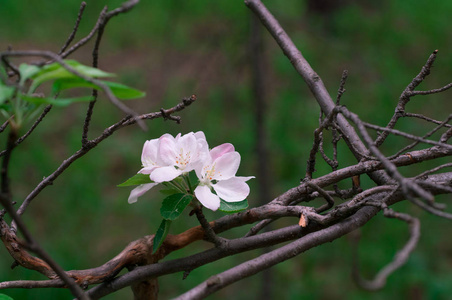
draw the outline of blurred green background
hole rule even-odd
[[[139,170],[143,142],[163,134],[203,130],[211,146],[230,141],[243,156],[239,176],[257,175],[255,127],[249,45],[251,13],[241,1],[222,0],[214,1],[143,1],[130,12],[112,19],[106,30],[100,52],[100,69],[119,74],[117,80],[147,92],[147,98],[126,103],[141,114],[175,106],[182,97],[196,94],[199,100],[181,113],[182,125],[158,119],[150,122],[147,133],[134,126],[121,130],[74,164],[36,198],[23,217],[33,233],[51,255],[66,269],[84,269],[100,265],[117,254],[131,241],[155,232],[160,222],[159,209],[161,197],[158,192],[149,193],[132,206],[126,202],[130,189],[115,187]],[[419,89],[438,88],[450,82],[452,75],[452,32],[449,26],[452,2],[437,0],[332,1],[324,7],[304,1],[287,0],[265,2],[319,75],[334,99],[343,69],[350,71],[342,103],[368,121],[384,126],[392,114],[400,93],[418,72],[432,51],[439,48],[439,54],[432,73]],[[418,217],[422,220],[422,235],[419,245],[406,265],[390,277],[386,288],[374,293],[360,290],[351,280],[352,245],[347,237],[311,250],[296,258],[272,268],[272,299],[449,299],[452,292],[452,243],[448,237],[450,222],[433,217],[404,202],[394,207]],[[314,129],[318,123],[318,107],[303,81],[269,35],[263,32],[267,143],[269,155],[267,162],[271,178],[269,199],[295,186],[304,175]],[[14,153],[11,174],[14,197],[20,203],[44,176],[48,176],[66,158],[79,148],[86,104],[76,104],[64,109],[54,108],[42,124]],[[80,1],[50,1],[0,0],[0,48],[3,52],[10,44],[14,50],[36,49],[58,51],[72,29]],[[363,275],[368,278],[389,261],[406,240],[408,230],[404,224],[378,216],[363,228],[359,252]],[[211,276],[259,254],[253,251],[193,270],[185,281],[180,273],[160,278],[161,300],[175,297]],[[411,112],[422,113],[441,120],[450,114],[450,91],[442,94],[413,99],[407,109]],[[262,289],[262,276],[257,275],[227,287],[209,298],[257,299]],[[121,118],[122,114],[102,97],[94,112],[90,138],[96,137],[105,128]],[[0,246],[0,281],[24,279],[45,279],[40,275],[22,268],[10,269],[12,260],[7,252]],[[64,290],[44,289],[40,290],[1,290],[16,299],[70,299],[70,294]],[[76,40],[89,32],[103,6],[117,7],[122,1],[89,1]],[[430,126],[414,120],[403,120],[397,128],[419,134],[427,132]],[[171,233],[178,233],[197,224],[195,219],[184,215],[171,227]],[[200,242],[168,257],[172,260],[211,247],[206,243]],[[393,137],[382,147],[386,154],[393,154],[408,141]],[[86,64],[91,64],[91,43],[71,56]],[[339,155],[341,167],[353,164],[354,160],[342,144]],[[252,207],[258,204],[257,180],[252,180],[249,202]],[[128,299],[132,297],[128,288],[105,299]],[[329,167],[319,163],[315,177],[330,172]],[[212,220],[221,216],[220,212],[207,212],[207,218]],[[415,167],[402,170],[406,176],[422,169]],[[243,229],[232,232],[228,237],[239,237],[247,231]],[[291,224],[294,220],[276,222],[275,227]],[[0,136],[1,145],[5,145],[5,136]],[[438,199],[450,201],[450,196]]]

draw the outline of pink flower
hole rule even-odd
[[[212,149],[207,157],[202,164],[196,167],[195,171],[200,182],[194,192],[196,197],[205,207],[214,211],[220,207],[220,198],[227,202],[236,202],[244,200],[249,194],[250,190],[246,181],[255,177],[239,177],[235,176],[239,166],[241,158],[239,153],[235,151],[232,144],[226,143]],[[216,192],[212,193],[212,188]]]
[[[140,185],[131,191],[128,201],[130,203],[136,202],[138,198],[159,183],[173,180],[180,175],[194,169],[195,165],[200,164],[203,159],[208,156],[208,146],[203,132],[200,131],[195,133],[191,132],[183,136],[179,134],[175,137],[169,134],[164,134],[159,138],[146,141],[143,147],[141,159],[143,168],[137,173],[149,174],[152,183],[144,184]]]

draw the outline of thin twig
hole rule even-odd
[[[444,127],[452,118],[452,114],[448,116],[449,117],[432,130],[423,136],[422,139],[426,139],[428,137],[432,135],[440,129]],[[400,150],[395,154],[388,158],[388,159],[392,159],[413,148],[421,142],[420,140],[416,140],[416,141],[409,145],[408,145]],[[441,141],[441,143],[445,143],[443,142]]]
[[[68,57],[71,54],[90,41],[97,31],[100,25],[103,21],[105,17],[105,14],[107,10],[107,7],[104,7],[104,8],[99,15],[99,16],[94,27],[93,28],[86,37],[83,38],[66,51],[63,53],[61,53],[61,57],[64,58]]]
[[[340,101],[342,96],[345,92],[346,91],[344,87],[348,76],[348,70],[344,70],[342,74],[342,75],[339,88],[337,94],[336,101],[336,105],[340,105]]]
[[[405,111],[405,105],[409,102],[413,92],[416,87],[430,74],[430,70],[436,58],[438,50],[435,50],[429,57],[427,61],[419,73],[404,90],[399,98],[399,101],[395,110],[395,112],[391,119],[385,128],[388,129],[393,129],[398,121],[403,115]],[[384,131],[379,135],[375,141],[376,147],[379,147],[386,139],[389,134],[389,131]]]
[[[215,244],[218,247],[225,247],[227,243],[227,240],[216,235],[214,231],[207,220],[206,219],[202,211],[202,207],[198,205],[198,207],[194,209],[196,215],[201,225],[205,232],[206,236],[206,240],[211,242]]]
[[[79,26],[84,10],[86,6],[86,2],[84,1],[83,1],[80,6],[80,7],[76,21],[76,22],[72,31],[67,40],[58,53],[60,55],[63,53],[73,40],[75,36]]]
[[[415,248],[419,240],[420,234],[420,223],[418,219],[406,214],[394,211],[386,207],[384,210],[384,217],[393,218],[406,222],[409,226],[410,232],[410,238],[401,250],[398,251],[391,262],[379,271],[373,280],[366,280],[361,277],[358,270],[357,261],[357,254],[353,255],[354,258],[353,277],[358,284],[364,289],[374,291],[382,289],[385,285],[388,277],[407,262],[408,258]]]
[[[400,185],[403,191],[407,192],[406,196],[410,197],[408,192],[412,191],[419,196],[428,201],[431,202],[434,200],[432,194],[422,188],[412,180],[409,180],[403,177],[397,169],[397,168],[392,161],[390,161],[380,152],[365,128],[365,123],[361,121],[357,115],[348,111],[345,107],[337,107],[338,110],[346,117],[356,124],[365,142],[367,143],[370,150],[378,159],[382,163],[386,170],[389,175],[396,180]],[[392,131],[394,130],[388,129]],[[443,143],[441,146],[443,147]],[[450,148],[452,149],[452,145]]]
[[[443,123],[443,121],[436,120],[425,116],[421,114],[409,113],[405,113],[404,112],[403,117],[409,117],[418,118],[438,125]],[[444,127],[451,128],[452,128],[452,125],[450,124],[444,124]]]
[[[15,146],[16,146],[23,142],[35,129],[40,123],[50,110],[51,110],[52,106],[53,105],[49,105],[45,107],[43,111],[39,117],[27,132],[22,136],[15,141]],[[0,157],[4,155],[5,155],[6,151],[7,150],[4,150],[0,152]]]
[[[318,208],[315,209],[315,212],[319,214],[329,209],[334,206],[334,200],[327,192],[317,185],[311,181],[307,181],[306,183],[308,187],[309,187],[316,191],[325,199],[327,203]]]

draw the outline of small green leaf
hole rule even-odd
[[[138,173],[124,182],[116,186],[121,187],[122,187],[138,185],[150,183],[152,183],[152,181],[150,179],[149,174],[144,174]]]
[[[248,208],[248,202],[246,199],[242,201],[236,202],[227,202],[221,199],[220,200],[220,205],[219,210],[226,213],[234,213],[242,211]]]
[[[15,90],[15,88],[10,86],[4,85],[0,80],[0,104],[4,103],[7,100],[12,98],[10,97],[13,97]]]
[[[19,66],[20,79],[20,83],[21,85],[28,79],[35,75],[42,70],[41,69],[41,68],[37,66],[33,65],[25,64],[24,63]]]
[[[77,97],[71,98],[64,98],[60,99],[48,98],[36,97],[30,96],[23,95],[19,96],[24,100],[31,103],[39,105],[40,104],[51,104],[55,106],[61,106],[59,107],[67,106],[75,102],[89,102],[94,100],[94,97],[92,96]]]
[[[155,253],[161,245],[165,239],[167,235],[172,221],[163,219],[154,237],[153,242],[153,249],[152,253]]]
[[[9,296],[4,294],[0,294],[0,300],[15,300],[13,298]]]
[[[178,193],[169,196],[164,199],[160,211],[163,218],[169,220],[174,220],[178,218],[186,207],[189,205],[193,198],[193,196],[189,194]]]
[[[57,62],[45,66],[41,68],[39,72],[35,73],[31,78],[34,80],[29,90],[33,91],[41,84],[47,81],[52,80],[61,79],[76,78],[80,78],[76,75],[75,75],[67,70],[58,63]],[[100,77],[111,77],[116,76],[112,73],[108,73],[96,68],[85,66],[74,60],[65,60],[66,63],[81,74],[86,76],[99,78]]]
[[[52,93],[55,94],[60,91],[72,88],[91,88],[99,90],[103,90],[97,85],[92,83],[85,80],[81,78],[67,78],[65,79],[59,79],[55,81],[52,87]],[[145,96],[144,92],[138,90],[119,83],[108,81],[100,81],[110,88],[113,94],[119,99],[125,100],[130,99],[140,98]]]

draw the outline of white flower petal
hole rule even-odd
[[[211,192],[210,187],[209,187],[205,185],[200,185],[195,189],[194,193],[196,197],[201,203],[202,205],[211,210],[216,211],[220,206],[220,201],[219,197]]]
[[[156,166],[159,140],[158,139],[154,139],[152,140],[146,141],[143,147],[141,159],[143,167],[149,167]]]
[[[199,132],[195,132],[194,134],[197,140],[206,140],[206,139],[205,135],[203,131],[197,131]]]
[[[154,170],[158,167],[146,167],[142,168],[142,169],[138,171],[138,173],[145,174],[151,174],[153,170]]]
[[[212,185],[212,186],[219,197],[225,201],[230,202],[236,202],[244,200],[249,195],[250,189],[243,179],[239,177],[233,177],[229,179],[222,181],[218,181],[218,183]]]
[[[157,183],[170,181],[182,174],[182,172],[174,167],[175,166],[168,166],[164,167],[156,168],[150,175],[150,179],[155,182]]]
[[[163,166],[174,165],[176,164],[176,157],[177,153],[176,144],[174,138],[166,137],[162,137],[159,141],[158,159],[159,159],[158,163]]]
[[[194,158],[194,157],[197,153],[198,143],[196,138],[194,134],[193,133],[189,133],[185,135],[184,135],[178,140],[177,145],[176,153],[179,155],[183,155],[182,159],[183,157],[187,162]]]
[[[205,164],[210,163],[211,159],[211,157],[209,153],[209,149],[207,141],[200,139],[198,139],[197,152],[196,156],[194,158],[193,163],[197,163],[196,164],[200,163],[204,165]]]
[[[212,177],[213,180],[226,180],[232,177],[234,177],[239,167],[241,158],[239,153],[234,151],[235,152],[229,152],[224,154],[217,159],[213,163],[213,167],[216,169]]]
[[[224,143],[224,144],[218,146],[210,150],[210,153],[212,160],[215,160],[221,156],[226,153],[233,152],[235,151],[234,147],[232,144],[228,143]]]
[[[130,194],[128,199],[128,203],[133,203],[137,202],[137,198],[141,196],[146,192],[159,183],[147,183],[149,184],[144,184],[140,185],[132,190]]]

